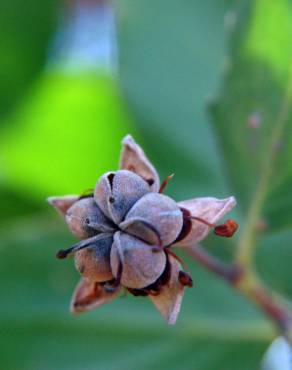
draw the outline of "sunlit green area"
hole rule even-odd
[[[69,2],[0,0],[0,20],[3,30],[0,34],[0,280],[1,293],[0,318],[0,370],[146,370],[150,369],[185,370],[259,370],[264,353],[277,334],[272,324],[255,305],[218,278],[179,252],[189,266],[195,287],[186,290],[182,310],[176,325],[170,328],[147,298],[121,297],[95,311],[78,316],[69,314],[70,297],[79,278],[72,259],[61,261],[55,258],[56,251],[75,242],[61,217],[45,202],[49,195],[79,194],[93,187],[104,172],[117,169],[122,138],[129,133],[142,145],[163,178],[175,172],[164,193],[178,200],[204,196],[225,197],[234,194],[239,204],[231,216],[238,220],[241,230],[232,240],[224,240],[211,235],[203,243],[209,251],[226,261],[232,259],[257,186],[275,127],[279,127],[275,142],[277,148],[272,173],[266,184],[264,201],[254,263],[263,281],[288,301],[291,297],[292,177],[292,78],[292,4],[290,0],[229,1],[219,0],[168,1],[124,0],[111,2],[78,0]]]

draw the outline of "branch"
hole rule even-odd
[[[226,281],[237,290],[246,296],[256,304],[276,325],[282,334],[292,343],[292,314],[288,307],[285,306],[281,300],[272,293],[267,290],[254,273],[252,273],[250,269],[245,269],[239,265],[235,264],[228,264],[221,261],[217,258],[211,255],[204,249],[198,245],[186,248],[186,253],[207,269]]]
[[[233,285],[239,280],[241,273],[239,267],[235,265],[229,264],[223,262],[217,258],[211,255],[204,249],[199,245],[194,245],[196,246],[188,247],[184,248],[188,254],[203,266],[212,272],[219,276]]]

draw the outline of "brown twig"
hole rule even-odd
[[[189,255],[206,268],[222,278],[227,281],[231,284],[235,284],[236,281],[240,278],[241,272],[237,266],[225,263],[221,261],[217,258],[211,255],[204,249],[200,245],[196,245],[188,248],[186,250]]]
[[[228,264],[221,261],[207,252],[207,251],[198,245],[186,249],[188,254],[203,266],[232,285],[232,286],[251,300],[274,322],[282,334],[292,343],[292,313],[286,305],[271,292],[267,290],[254,273],[250,270],[245,270],[242,266],[235,264]]]

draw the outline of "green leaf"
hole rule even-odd
[[[255,307],[223,282],[189,260],[195,288],[186,291],[181,314],[176,327],[168,327],[146,298],[122,297],[94,312],[78,317],[71,317],[67,312],[71,293],[78,279],[71,261],[57,261],[54,257],[55,251],[74,242],[51,220],[39,217],[35,219],[19,220],[10,225],[4,224],[0,235],[1,249],[0,267],[2,300],[0,310],[1,343],[0,350],[1,366],[6,369],[119,369],[253,370],[259,368],[260,359],[274,335],[271,325]],[[284,89],[284,84],[273,84],[271,89],[265,83],[267,69],[257,68],[250,79],[248,65],[237,60],[232,65],[231,74],[225,77],[219,105],[215,110],[218,129],[213,137],[204,112],[204,105],[207,95],[217,87],[224,40],[223,19],[226,10],[225,1],[204,1],[182,2],[161,0],[153,2],[127,0],[118,3],[119,10],[121,65],[121,83],[147,140],[146,151],[151,153],[155,164],[159,163],[162,176],[176,171],[176,176],[166,190],[178,199],[205,195],[224,196],[231,194],[227,183],[234,184],[234,191],[239,200],[239,207],[244,215],[256,186],[252,184],[258,172],[253,169],[257,162],[252,154],[240,167],[235,159],[242,160],[249,152],[241,143],[241,136],[233,144],[234,135],[231,131],[241,124],[243,106],[254,101],[251,91],[263,81],[260,91],[266,99],[264,107],[271,107],[276,114],[284,96],[276,95]],[[253,50],[266,43],[249,44],[246,40],[258,37],[255,31],[251,32],[251,24],[260,29],[273,19],[272,12],[255,10],[272,2],[257,1],[245,9],[245,2],[233,33],[234,42],[230,50]],[[40,168],[37,173],[28,172],[29,176],[22,170],[27,164],[20,166],[21,183],[38,191],[65,184],[70,192],[76,190],[70,185],[81,187],[86,175],[87,182],[95,181],[96,175],[90,166],[80,174],[80,155],[68,150],[74,156],[65,160],[71,167],[73,158],[78,162],[76,173],[54,171],[63,180],[55,185]],[[288,290],[290,251],[286,248],[289,235],[283,235],[282,256],[277,254],[280,269],[273,265],[272,276],[268,273],[267,265],[273,263],[279,244],[278,234],[273,241],[271,234],[267,253],[259,254],[260,273],[270,275],[270,282],[280,290]],[[35,139],[39,137],[34,129],[32,139],[15,141],[24,152],[27,143],[36,148],[46,166],[50,166],[51,146],[35,144]],[[44,98],[31,109],[37,121],[45,117],[43,107],[52,99]],[[53,105],[59,107],[57,84],[53,84],[49,97],[54,94]],[[72,117],[76,117],[74,102],[79,101],[79,97],[66,104],[66,112],[73,110]],[[237,68],[237,62],[239,67],[240,87],[232,88]],[[217,149],[216,139],[223,149],[228,145],[224,158]],[[79,94],[80,86],[75,80],[70,91]],[[283,224],[280,217],[288,218],[288,214],[273,216],[273,221]],[[97,93],[90,102],[87,114],[91,115]],[[19,158],[13,151],[13,135],[10,142],[10,154]],[[95,163],[101,163],[109,155],[98,158]],[[111,148],[107,139],[103,145],[106,150]],[[275,62],[279,55],[269,58],[269,63]],[[282,77],[285,63],[279,62]],[[110,159],[116,162],[117,154],[113,152]],[[76,116],[81,117],[84,112],[83,107]],[[14,173],[18,171],[18,165],[13,165]],[[263,246],[259,250],[267,250],[263,238]],[[80,130],[77,137],[82,137],[84,131]],[[283,28],[278,27],[278,32],[284,34]],[[30,159],[34,153],[29,147]],[[92,185],[86,183],[82,190]],[[285,11],[280,18],[288,16]],[[17,120],[21,123],[22,113]]]
[[[56,15],[57,2],[49,0],[45,0],[41,3],[36,0],[29,0],[24,3],[20,0],[2,0],[0,4],[0,22],[1,26],[0,41],[0,97],[1,101],[0,110],[0,117],[5,114],[10,113],[15,104],[22,96],[27,88],[40,72],[47,56],[47,52],[48,44],[55,29],[56,23]]]
[[[0,352],[1,366],[6,369],[30,370],[35,369],[97,369],[129,370],[144,369],[180,369],[211,370],[215,369],[234,370],[246,370],[255,369],[272,335],[271,329],[256,311],[247,305],[240,296],[235,296],[230,288],[200,268],[194,266],[191,271],[198,287],[186,291],[182,313],[175,327],[168,326],[147,298],[121,297],[93,312],[77,316],[71,316],[68,312],[70,297],[78,278],[71,259],[60,261],[55,258],[56,250],[73,242],[68,232],[64,233],[65,225],[61,227],[56,224],[56,214],[54,220],[42,217],[28,219],[6,228],[1,234],[1,258],[0,263],[1,277],[0,286],[2,297],[0,311],[1,341]]]
[[[236,191],[240,206],[244,211],[248,209],[258,187],[262,182],[262,176],[268,176],[263,191],[267,192],[262,216],[268,224],[269,230],[276,231],[291,224],[290,217],[284,213],[292,211],[291,197],[287,193],[292,176],[292,168],[288,165],[291,148],[291,135],[287,135],[291,124],[291,89],[292,47],[291,43],[292,29],[291,3],[287,0],[281,0],[276,3],[268,1],[244,6],[240,14],[233,14],[237,32],[232,32],[230,52],[225,79],[217,101],[212,108],[214,125],[227,168],[230,182]],[[274,20],[281,19],[281,28]]]
[[[256,235],[262,234],[261,241],[257,243],[258,250],[256,263],[264,280],[280,292],[291,294],[291,270],[289,266],[292,256],[290,245],[290,234],[279,230],[291,227],[292,198],[290,194],[291,182],[291,120],[290,107],[291,101],[289,79],[291,60],[291,2],[282,0],[276,3],[272,1],[240,1],[234,12],[228,12],[224,17],[231,28],[229,54],[224,63],[225,72],[216,103],[212,107],[212,127],[208,126],[203,110],[208,93],[213,92],[218,81],[219,67],[222,62],[223,36],[222,18],[226,9],[222,3],[209,1],[182,5],[174,2],[159,1],[150,7],[144,1],[119,6],[120,11],[122,78],[123,87],[149,140],[148,145],[155,154],[162,173],[168,174],[173,172],[177,174],[167,190],[171,194],[179,197],[234,194],[238,200],[238,219],[242,221],[239,234],[241,242],[247,220],[258,228]],[[255,220],[250,216],[250,208],[254,201],[255,193],[262,204]],[[264,166],[267,173],[264,188],[259,188]],[[222,240],[216,242],[213,237],[214,245],[223,244]],[[209,279],[206,285],[209,290],[212,283]],[[224,299],[226,308],[232,303]],[[166,13],[165,19],[156,16]],[[220,305],[216,300],[215,307]]]
[[[145,151],[152,154],[152,158],[159,171],[161,178],[175,172],[174,178],[169,182],[165,192],[178,200],[207,196],[226,197],[231,195],[226,178],[222,159],[216,144],[216,139],[209,124],[206,105],[219,83],[221,76],[220,71],[224,54],[225,39],[224,20],[227,16],[230,5],[226,6],[226,2],[213,0],[185,2],[159,0],[149,8],[147,1],[138,1],[133,4],[130,0],[117,3],[120,46],[119,44],[121,66],[120,77],[122,88],[136,117],[136,121],[143,134]],[[209,244],[213,246],[212,252],[230,259],[233,241],[219,242],[212,238]]]
[[[291,129],[292,125],[292,3],[288,0],[274,1],[243,2],[239,13],[231,16],[236,29],[231,33],[230,53],[224,81],[216,102],[211,109],[216,134],[224,160],[229,183],[238,200],[239,208],[242,213],[245,223],[239,243],[241,250],[239,257],[245,260],[252,258],[252,251],[257,248],[257,265],[261,274],[274,288],[291,295],[292,291],[288,283],[292,277],[287,261],[292,259],[292,249],[290,248],[292,203],[291,191],[292,183],[292,169],[291,165],[292,147]],[[277,20],[282,24],[280,28]]]
[[[123,89],[129,101],[145,137],[145,149],[153,153],[153,157],[160,170],[162,178],[174,172],[175,176],[167,190],[173,196],[186,198],[197,196],[203,196],[207,193],[223,196],[227,195],[224,178],[221,174],[220,164],[211,130],[208,125],[205,107],[206,102],[218,84],[220,65],[223,55],[224,37],[223,18],[226,11],[225,1],[208,0],[204,1],[181,2],[164,0],[157,1],[150,7],[147,1],[133,1],[127,0],[118,3],[121,71],[120,76]]]
[[[123,136],[130,132],[135,133],[132,123],[126,108],[120,96],[116,82],[111,76],[103,73],[89,73],[83,72],[67,75],[57,70],[44,73],[27,96],[25,102],[20,106],[1,137],[0,152],[6,180],[12,189],[28,194],[39,200],[53,194],[80,193],[89,188],[94,187],[98,177],[108,170],[117,169],[120,149],[120,143]]]

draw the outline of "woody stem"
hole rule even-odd
[[[210,254],[204,249],[198,245],[193,246],[187,249],[187,253],[198,262],[206,268],[222,278],[232,284],[234,284],[238,280],[241,273],[240,269],[237,266],[225,263]]]
[[[284,336],[292,343],[292,314],[280,299],[271,292],[265,288],[256,275],[250,273],[249,269],[246,270],[239,265],[225,263],[210,254],[198,245],[187,248],[187,253],[203,266],[230,284],[237,290],[246,296],[252,301],[273,321]]]

